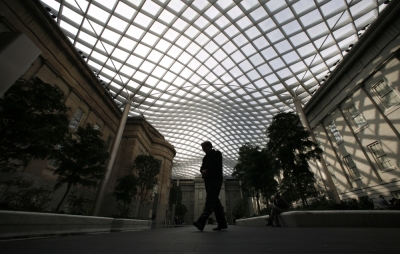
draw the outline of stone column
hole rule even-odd
[[[240,194],[240,198],[243,199],[242,187],[242,183],[240,179],[239,181],[239,186]]]
[[[112,148],[110,154],[110,158],[108,161],[106,168],[106,173],[104,178],[101,182],[101,184],[98,190],[93,208],[92,215],[99,216],[103,200],[107,190],[108,181],[109,181],[116,156],[118,151],[122,136],[125,126],[130,109],[131,103],[132,103],[131,98],[128,98],[120,121],[116,135],[113,142]]]
[[[338,194],[332,179],[329,171],[326,165],[326,163],[322,155],[320,161],[316,160],[317,166],[320,170],[322,169],[321,175],[323,176],[324,183],[328,191],[331,191],[336,202],[340,202],[340,198]],[[301,101],[298,98],[294,98],[294,104],[295,106],[300,119],[303,126],[309,130],[311,139],[314,143],[317,143],[316,139],[312,130],[310,126],[307,118],[303,109],[301,105]]]

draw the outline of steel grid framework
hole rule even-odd
[[[332,72],[390,1],[376,0],[217,0],[41,0],[42,4],[98,77],[100,82],[121,109],[129,94],[134,96],[129,116],[140,115],[161,132],[177,151],[173,168],[173,178],[192,178],[197,175],[203,154],[199,143],[209,139],[224,156],[224,172],[226,176],[231,175],[240,148],[245,142],[262,147],[266,144],[265,132],[273,116],[279,112],[295,111],[293,99],[297,98],[305,105],[317,89],[322,86]]]

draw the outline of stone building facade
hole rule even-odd
[[[384,195],[387,200],[393,197],[400,198],[400,85],[399,73],[400,67],[400,20],[398,16],[399,4],[375,21],[362,36],[359,42],[352,48],[348,54],[330,76],[324,85],[316,93],[304,109],[306,116],[318,143],[324,151],[324,157],[329,174],[325,173],[317,164],[312,163],[313,170],[320,183],[327,183],[328,176],[333,180],[334,189],[341,199],[355,198],[368,195],[376,204],[379,194]]]
[[[70,109],[68,113],[69,117],[76,120],[78,124],[70,128],[72,132],[79,126],[84,126],[89,123],[97,127],[100,131],[105,142],[111,146],[116,134],[119,123],[122,115],[121,110],[122,105],[117,105],[106,89],[102,86],[102,82],[83,60],[81,56],[51,18],[38,1],[0,1],[0,53],[1,66],[0,71],[3,80],[15,80],[19,78],[30,79],[37,76],[45,82],[55,86],[62,90],[66,96],[65,103]],[[148,219],[153,206],[161,211],[167,207],[169,190],[171,182],[172,162],[176,152],[172,145],[167,142],[162,135],[142,117],[129,117],[125,127],[123,137],[107,188],[107,193],[101,215],[112,215],[117,213],[115,200],[111,195],[117,179],[127,174],[131,174],[133,160],[140,154],[152,155],[161,161],[161,170],[158,176],[157,205],[147,203],[139,216],[141,218]],[[34,179],[38,185],[54,186],[57,176],[53,174],[56,165],[53,161],[43,160],[33,160],[24,168],[15,174],[3,174],[0,184],[0,199],[7,186],[3,183],[8,179],[17,175]],[[90,201],[95,200],[96,190],[83,188],[78,188],[78,193],[82,194]],[[61,198],[65,191],[65,186],[54,193],[53,201],[47,210],[53,209]],[[8,84],[3,81],[1,85],[2,95],[13,82]],[[23,57],[28,54],[31,58]],[[166,212],[162,211],[160,216]]]
[[[175,184],[181,188],[182,194],[182,204],[184,204],[188,210],[185,216],[184,220],[186,224],[190,224],[197,220],[203,210],[205,202],[206,196],[206,192],[203,178],[197,177],[193,179],[174,179]],[[236,203],[236,199],[244,198],[248,199],[248,212],[247,216],[254,214],[256,210],[254,209],[252,200],[247,197],[242,191],[238,180],[229,178],[225,178],[222,185],[221,190],[219,197],[221,203],[224,208],[226,218],[228,223],[231,224],[233,223],[234,215],[233,209]],[[215,223],[215,216],[216,215],[212,214],[211,218]]]

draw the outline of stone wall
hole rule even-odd
[[[308,120],[324,152],[324,158],[330,171],[330,176],[326,176],[316,164],[311,162],[312,168],[321,184],[326,177],[331,177],[341,199],[354,198],[362,196],[368,196],[376,202],[379,194],[383,194],[388,199],[400,196],[400,113],[400,84],[399,73],[400,63],[399,59],[400,41],[400,20],[398,16],[400,5],[396,4],[392,9],[385,10],[385,15],[381,15],[368,29],[336,68],[310,101],[305,107]],[[396,96],[398,102],[390,106],[380,97],[375,87],[383,81],[392,92],[392,96]],[[372,148],[377,143],[381,144],[384,158],[392,166],[384,166]],[[350,115],[349,107],[356,107],[365,122],[357,125],[357,120]],[[350,156],[354,163],[348,163]],[[333,127],[333,123],[336,127],[336,133]]]
[[[84,112],[78,126],[84,126],[88,123],[98,126],[104,140],[110,144],[110,150],[121,118],[121,105],[117,105],[104,87],[94,71],[90,69],[84,60],[71,43],[69,39],[65,36],[38,1],[29,1],[17,0],[15,1],[0,1],[0,13],[2,17],[0,21],[0,33],[6,33],[19,32],[27,36],[30,41],[42,52],[33,62],[29,69],[21,77],[27,79],[38,77],[44,81],[61,89],[66,96],[65,103],[70,109],[68,114],[71,118],[79,108]],[[127,122],[121,143],[108,187],[108,194],[105,199],[103,210],[104,215],[117,214],[115,199],[111,196],[116,180],[125,175],[132,173],[132,163],[138,154],[151,154],[161,161],[161,172],[158,178],[158,200],[159,206],[165,208],[168,201],[172,167],[172,161],[176,153],[174,149],[154,127],[142,118],[130,118]],[[0,199],[7,188],[5,181],[17,175],[27,177],[35,180],[36,186],[46,185],[53,187],[57,178],[53,173],[55,169],[51,165],[51,161],[43,160],[32,160],[25,168],[21,168],[17,174],[3,174],[0,183]],[[85,196],[91,202],[95,200],[96,189],[78,188],[76,192]],[[56,192],[52,202],[47,210],[52,211],[66,191],[64,186]],[[148,214],[153,205],[149,202],[143,212]],[[66,204],[61,210],[66,210]]]

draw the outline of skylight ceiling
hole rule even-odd
[[[174,145],[177,152],[173,168],[173,178],[192,178],[198,174],[203,153],[199,144],[208,139],[224,154],[224,173],[229,176],[236,162],[239,148],[246,142],[263,147],[266,142],[265,131],[273,116],[280,111],[295,111],[293,97],[299,98],[304,106],[309,101],[312,95],[324,82],[342,59],[386,6],[385,0],[291,0],[246,0],[242,1],[234,0],[186,0],[41,0],[43,6],[51,8],[49,12],[65,34],[80,53],[89,66],[97,75],[112,97],[121,108],[129,94],[135,95],[129,116],[142,115]]]

